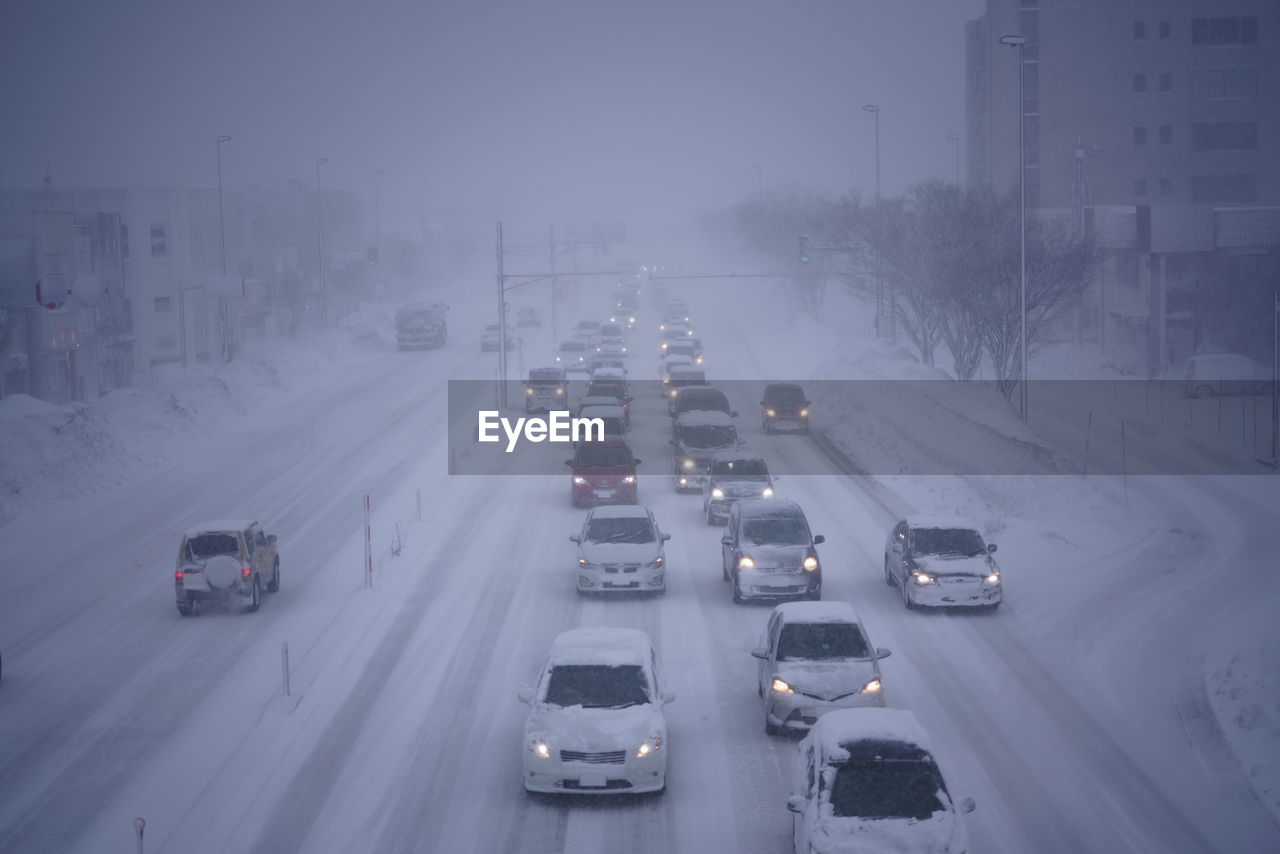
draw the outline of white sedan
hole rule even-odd
[[[650,639],[640,630],[615,628],[581,628],[563,632],[554,640],[535,689],[522,689],[518,698],[531,706],[524,726],[523,777],[527,792],[619,794],[664,792],[669,747],[663,706],[676,698],[665,690]]]
[[[665,557],[663,545],[671,536],[660,531],[651,511],[643,505],[612,505],[592,509],[588,514],[581,531],[570,535],[570,540],[578,544],[577,565],[577,588],[579,593],[631,591],[665,593]]]

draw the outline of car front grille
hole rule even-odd
[[[627,751],[591,752],[560,750],[561,762],[580,762],[590,764],[624,764]]]
[[[634,573],[638,571],[639,566],[636,562],[631,564],[603,564],[604,573],[614,574],[619,573]]]

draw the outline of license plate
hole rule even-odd
[[[639,587],[639,582],[622,583],[604,582],[604,588],[623,589],[634,589]]]
[[[613,497],[613,491],[605,489],[605,490],[598,489],[594,491],[597,498],[609,498]]]
[[[607,786],[607,778],[604,772],[582,773],[579,778],[579,786],[585,788],[603,788]]]

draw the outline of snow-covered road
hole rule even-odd
[[[133,851],[132,817],[147,818],[147,852],[771,852],[789,850],[791,821],[785,806],[794,740],[765,736],[751,655],[770,609],[733,605],[719,571],[719,529],[705,526],[698,498],[671,492],[666,408],[655,395],[634,403],[633,446],[644,462],[641,495],[668,533],[668,591],[663,598],[599,601],[574,594],[570,534],[583,514],[567,505],[567,477],[448,477],[444,437],[446,380],[488,371],[464,327],[444,352],[371,355],[282,406],[194,444],[182,461],[130,485],[0,529],[0,634],[6,665],[0,704],[0,852]],[[884,534],[905,510],[935,510],[930,480],[833,476],[784,476],[778,491],[802,504],[823,544],[824,598],[851,601],[890,658],[882,663],[888,704],[914,710],[930,731],[953,793],[979,803],[968,821],[974,851],[1266,852],[1280,850],[1280,829],[1253,794],[1207,711],[1200,661],[1214,627],[1279,592],[1270,567],[1277,496],[1269,484],[1190,478],[1135,479],[1132,500],[1149,510],[1127,538],[1066,546],[1016,528],[999,544],[1010,598],[994,615],[907,612],[880,574]],[[678,699],[669,708],[669,788],[662,797],[612,800],[529,798],[520,782],[521,686],[530,682],[556,633],[580,625],[640,627],[654,639]],[[256,614],[205,613],[183,620],[172,606],[172,562],[179,532],[201,518],[253,514],[280,537],[284,585]],[[776,362],[744,311],[720,321],[711,289],[692,299],[716,379],[761,379]],[[763,435],[751,400],[740,400],[741,430],[750,444],[791,472],[842,465],[837,452],[817,438]],[[361,589],[360,494],[373,494],[376,551],[403,525],[405,550],[381,565],[373,591]],[[292,697],[280,690],[280,642],[292,655]],[[646,309],[635,360],[647,364],[652,315]],[[412,521],[415,489],[424,492],[424,521]],[[545,330],[525,348],[551,349]]]

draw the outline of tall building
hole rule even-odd
[[[1280,243],[1280,2],[1265,0],[988,0],[985,15],[967,25],[966,42],[968,177],[973,182],[1008,186],[1018,180],[1020,117],[1024,125],[1027,206],[1040,212],[1070,213],[1096,227],[1108,250],[1107,270],[1086,312],[1106,352],[1123,369],[1158,376],[1196,351],[1246,345],[1203,309],[1229,269],[1242,268],[1237,256],[1275,252]],[[1002,35],[1020,35],[1026,40],[1022,50],[999,43]],[[1019,70],[1024,94],[1019,104]]]

